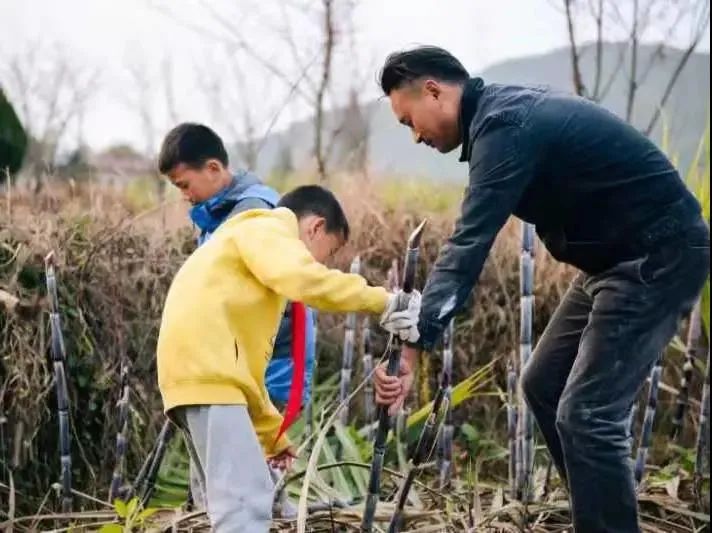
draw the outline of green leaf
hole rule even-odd
[[[147,508],[140,512],[137,517],[137,522],[141,523],[155,514],[158,510],[157,508]]]
[[[99,529],[99,533],[123,533],[124,529],[122,525],[116,524],[105,524]]]
[[[139,501],[137,497],[133,497],[129,502],[127,507],[126,516],[129,517],[133,517],[136,512],[137,509],[139,504]]]
[[[468,423],[464,423],[460,428],[461,433],[462,433],[466,440],[474,443],[479,440],[479,433],[475,427]]]
[[[180,436],[170,441],[157,475],[153,496],[148,503],[148,507],[179,507],[187,500],[190,482],[189,477],[189,460],[184,438]]]
[[[128,516],[126,503],[122,500],[118,499],[114,499],[114,508],[116,512],[117,515],[122,518],[126,518]]]
[[[449,408],[454,408],[465,401],[473,397],[494,379],[494,364],[499,360],[495,357],[493,360],[479,368],[469,376],[453,387],[452,394],[452,402]],[[432,401],[409,416],[407,420],[407,426],[410,427],[424,421],[428,416],[432,408]]]

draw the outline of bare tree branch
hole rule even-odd
[[[594,88],[591,98],[595,101],[599,101],[601,83],[603,60],[603,28],[604,6],[604,0],[598,0],[596,9],[591,4],[591,8],[596,24],[596,52],[595,63]]]
[[[30,137],[27,171],[35,179],[34,192],[39,192],[43,185],[45,171],[53,169],[61,148],[72,149],[68,144],[68,134],[74,124],[81,133],[84,110],[99,82],[100,71],[77,67],[69,62],[68,56],[62,48],[45,46],[41,41],[35,41],[17,54],[4,58],[0,63],[0,76],[3,80],[9,93],[18,104],[18,110],[24,126]],[[77,136],[77,142],[81,141],[81,135]]]
[[[326,163],[325,153],[322,146],[323,142],[324,97],[330,82],[332,57],[335,44],[335,32],[333,16],[333,0],[322,0],[324,9],[324,32],[325,36],[324,47],[322,75],[320,84],[316,95],[315,138],[314,154],[317,162],[317,169],[320,181],[327,182]]]
[[[162,65],[163,75],[163,82],[165,93],[166,108],[168,121],[172,125],[177,124],[179,120],[176,106],[173,79],[173,64],[170,57],[166,56],[163,61]]]
[[[308,71],[317,60],[320,54],[316,53],[309,62],[305,66],[300,75],[293,83],[289,91],[280,106],[278,106],[270,122],[263,135],[259,145],[258,144],[257,153],[259,154],[266,143],[266,141],[278,120],[281,114],[287,106],[293,96],[296,92],[297,88],[306,76]]]
[[[638,80],[639,85],[644,84],[658,59],[660,59],[663,54],[666,43],[670,40],[685,14],[685,9],[678,9],[676,18],[674,20],[669,26],[663,38],[649,58],[649,59]]]
[[[575,93],[581,96],[586,96],[586,89],[582,79],[580,65],[580,59],[577,41],[576,41],[573,15],[571,7],[573,0],[564,0],[565,9],[568,29],[569,40],[571,51],[572,70]]]
[[[622,69],[625,59],[629,44],[628,44],[618,46],[618,55],[616,63],[610,74],[608,79],[599,93],[598,101],[602,101],[606,98],[610,91],[616,78],[617,78]]]
[[[626,119],[629,123],[633,117],[634,102],[637,89],[637,61],[638,57],[639,29],[639,0],[633,0],[633,14],[630,39],[631,45],[631,62],[629,76],[629,80],[626,109]]]
[[[197,24],[186,21],[175,15],[172,11],[154,3],[150,4],[155,10],[170,18],[180,25],[196,33],[212,40],[237,47],[248,55],[270,74],[291,88],[292,84],[292,80],[282,71],[269,61],[266,60],[249,45],[241,35],[239,27],[231,26],[215,9],[211,4],[204,2],[202,4],[213,19],[229,33],[229,37],[221,36],[204,28]],[[293,93],[309,102],[309,95],[297,87]]]
[[[202,4],[216,22],[229,32],[236,45],[259,64],[278,79],[290,86],[293,81],[272,62],[266,60],[249,45],[247,43],[243,37],[239,27],[235,27],[228,22],[226,17],[222,16],[209,2],[203,1]],[[298,87],[294,92],[309,101],[309,96]]]
[[[304,71],[308,69],[301,56],[299,53],[299,48],[295,42],[291,26],[289,22],[290,18],[286,8],[287,4],[284,2],[279,2],[279,6],[281,11],[283,25],[279,28],[278,32],[282,34],[288,45],[293,58],[300,71]],[[311,93],[316,94],[318,90],[317,86],[313,83],[309,77],[305,77],[303,82],[308,88]]]
[[[255,135],[255,126],[253,113],[251,111],[252,107],[248,102],[244,102],[240,107],[244,129],[244,141],[239,144],[242,158],[247,168],[253,170],[257,167],[257,145]],[[245,83],[245,76],[237,60],[231,61],[231,69],[233,74],[233,78],[236,82],[238,90],[238,94],[244,95],[248,95],[249,93]]]
[[[706,0],[702,2],[703,7],[696,33],[693,38],[691,43],[684,52],[674,70],[662,96],[659,104],[656,108],[652,117],[645,131],[647,135],[651,134],[655,127],[678,79],[692,54],[697,48],[709,25],[710,21],[710,0]]]

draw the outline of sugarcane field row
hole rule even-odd
[[[192,235],[174,221],[178,213],[170,207],[143,213],[133,212],[108,190],[90,198],[56,186],[38,199],[13,198],[12,224],[0,230],[0,281],[3,311],[0,315],[5,393],[0,404],[0,529],[7,531],[208,531],[206,513],[190,509],[188,456],[181,434],[163,417],[155,384],[154,348],[163,297],[174,272],[192,249]],[[274,531],[565,531],[571,528],[567,495],[520,391],[519,375],[574,271],[553,261],[535,237],[533,226],[510,220],[498,240],[473,297],[447,327],[435,353],[423,355],[416,382],[403,408],[391,418],[377,405],[371,376],[376,368],[400,349],[367,315],[319,313],[313,397],[288,433],[298,449],[296,464],[276,481]],[[709,530],[709,351],[698,303],[652,371],[628,423],[643,531],[700,531]],[[355,189],[345,181],[336,188],[354,228],[351,246],[336,257],[339,267],[390,288],[400,287],[409,275],[420,288],[451,225],[451,212],[414,210],[406,199],[386,205],[373,187]],[[419,228],[419,253],[407,268],[403,252]],[[40,211],[46,214],[39,226],[34,221]]]
[[[0,0],[0,533],[700,533],[712,531],[710,436],[711,311],[710,0],[66,0]]]

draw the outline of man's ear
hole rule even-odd
[[[431,79],[427,79],[423,84],[423,89],[425,93],[431,96],[436,99],[438,99],[442,91],[440,85],[437,81]]]

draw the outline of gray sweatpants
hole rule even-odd
[[[211,525],[217,533],[249,532],[267,533],[270,529],[274,485],[245,405],[203,405],[177,408],[171,413],[172,417],[185,433],[187,446],[193,468],[191,476],[196,483],[192,483],[197,505],[204,496]]]

